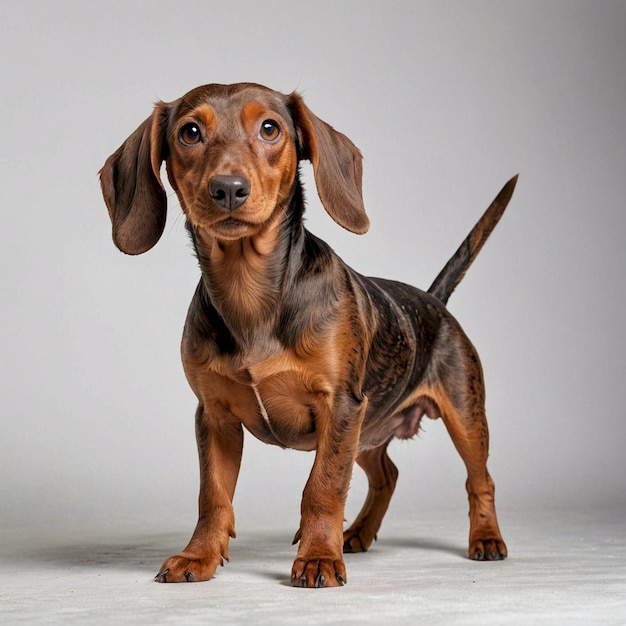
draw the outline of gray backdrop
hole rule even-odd
[[[164,237],[151,252],[133,259],[115,250],[96,175],[104,160],[149,115],[155,99],[172,100],[200,83],[255,81],[285,92],[298,89],[314,112],[353,139],[365,156],[364,193],[373,228],[362,238],[340,230],[319,206],[308,164],[304,168],[309,197],[308,226],[362,273],[394,277],[426,288],[504,182],[518,171],[521,179],[508,212],[449,304],[478,348],[485,370],[492,441],[490,468],[497,484],[499,510],[507,514],[530,508],[626,505],[624,377],[626,137],[626,3],[614,1],[343,2],[333,1],[111,2],[3,0],[0,6],[1,162],[1,261],[0,483],[1,521],[8,524],[47,524],[70,519],[76,523],[151,517],[193,528],[198,484],[193,422],[195,400],[185,382],[177,351],[186,309],[199,275],[174,197]],[[465,508],[464,469],[440,422],[426,422],[418,440],[391,446],[401,478],[389,515],[407,517],[428,509]],[[235,504],[239,523],[297,525],[300,496],[313,456],[261,445],[248,436]],[[365,485],[356,470],[348,513],[359,507]]]

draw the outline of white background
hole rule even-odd
[[[151,252],[133,259],[115,250],[96,174],[108,155],[149,115],[155,99],[172,100],[201,83],[255,81],[285,92],[300,90],[313,112],[349,136],[364,153],[364,197],[373,225],[362,238],[343,232],[325,215],[317,199],[308,164],[304,167],[309,203],[307,225],[360,272],[402,280],[426,288],[506,180],[519,171],[518,189],[504,218],[448,305],[481,353],[486,376],[492,449],[490,468],[496,482],[499,510],[506,516],[527,509],[624,506],[626,466],[625,354],[626,42],[625,2],[533,1],[422,2],[254,1],[108,2],[3,0],[0,6],[0,208],[0,346],[0,522],[11,525],[45,525],[68,520],[86,526],[97,521],[147,517],[194,528],[198,480],[193,421],[195,400],[184,379],[177,350],[186,310],[199,275],[174,197],[164,237]],[[465,509],[464,469],[440,422],[426,422],[418,440],[391,446],[401,474],[389,516],[416,520],[422,510]],[[300,496],[313,456],[264,446],[247,437],[236,503],[238,523],[297,527]],[[351,517],[363,496],[363,479],[356,470],[349,507]]]

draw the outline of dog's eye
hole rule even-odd
[[[281,131],[280,127],[277,122],[271,119],[269,119],[262,122],[259,132],[259,138],[264,141],[269,143],[273,143],[277,142],[281,135]]]
[[[180,129],[179,136],[181,142],[187,145],[194,145],[200,143],[202,140],[202,136],[199,128],[197,124],[193,123],[187,123]]]

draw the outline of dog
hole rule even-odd
[[[314,115],[297,93],[286,95],[253,83],[199,86],[172,103],[157,102],[152,113],[107,161],[100,172],[101,189],[111,219],[114,244],[127,255],[141,254],[154,246],[164,230],[167,200],[159,169],[165,160],[168,179],[178,198],[202,273],[188,312],[181,349],[185,374],[198,400],[195,423],[201,473],[198,522],[190,542],[181,553],[166,560],[155,578],[158,582],[208,581],[228,557],[229,538],[235,538],[233,499],[242,453],[244,428],[265,443],[316,453],[313,466],[302,495],[300,525],[293,542],[299,544],[290,577],[293,587],[342,586],[348,581],[342,553],[366,551],[375,539],[395,487],[398,472],[386,451],[392,438],[408,439],[417,434],[422,416],[442,419],[466,467],[469,505],[469,558],[477,560],[499,560],[508,556],[495,512],[494,485],[486,466],[489,442],[482,368],[476,351],[445,304],[507,207],[518,177],[511,178],[427,292],[395,281],[361,276],[303,226],[304,199],[298,164],[310,160],[320,201],[333,220],[352,233],[365,233],[370,225],[362,199],[362,156],[350,139]],[[355,461],[366,473],[370,490],[354,523],[344,532],[344,507]]]

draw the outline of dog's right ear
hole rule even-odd
[[[120,250],[128,254],[140,254],[152,248],[160,238],[164,229],[166,220],[167,198],[160,176],[160,166],[167,156],[165,136],[170,105],[160,102],[155,107],[153,112],[106,162],[100,172],[100,179],[103,196],[111,218],[113,241]]]

